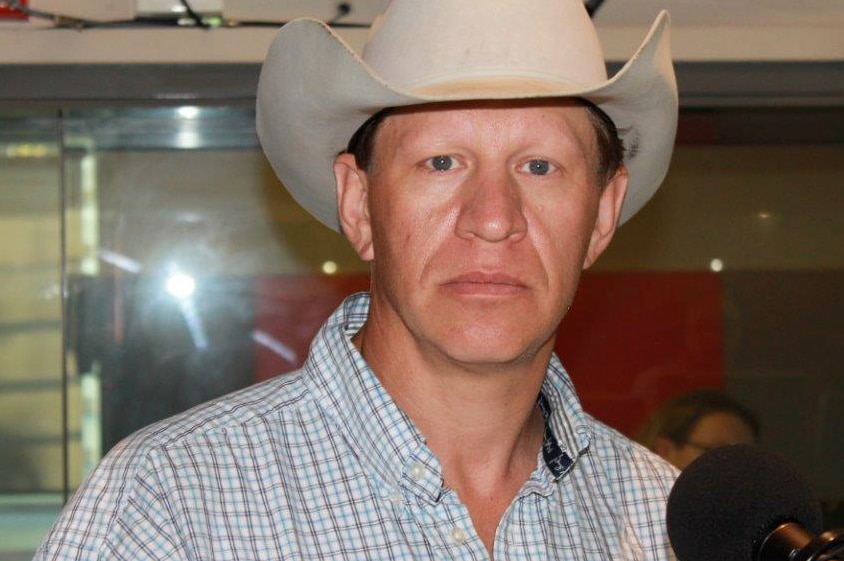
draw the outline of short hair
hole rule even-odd
[[[667,438],[677,445],[686,443],[697,424],[706,416],[716,413],[725,413],[733,415],[745,423],[751,430],[755,439],[759,437],[760,430],[757,417],[746,407],[719,390],[697,390],[670,399],[655,411],[643,426],[637,438],[640,443],[652,450],[654,449],[658,438]]]
[[[596,105],[586,100],[579,98],[574,99],[585,107],[596,134],[596,142],[598,154],[598,168],[596,172],[599,183],[602,187],[608,183],[623,164],[625,149],[617,127],[610,117]],[[345,151],[353,155],[358,167],[368,172],[372,171],[372,164],[375,140],[379,126],[386,118],[396,110],[392,108],[386,108],[376,113],[361,125],[352,136]]]

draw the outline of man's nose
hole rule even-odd
[[[458,235],[466,239],[477,238],[488,242],[517,241],[525,236],[527,224],[524,214],[522,197],[515,179],[504,171],[496,173],[487,172],[474,177],[464,187],[466,191],[456,225]]]

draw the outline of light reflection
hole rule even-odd
[[[195,347],[200,350],[208,347],[209,343],[203,324],[197,310],[193,299],[187,297],[178,299],[179,307],[187,325],[190,334]]]
[[[294,350],[269,334],[261,330],[254,330],[252,333],[252,338],[256,343],[260,344],[274,352],[279,356],[291,363],[298,363],[298,356]]]
[[[202,222],[203,216],[199,213],[191,211],[187,211],[183,212],[180,212],[176,218],[178,222],[190,224],[194,224]]]
[[[182,117],[186,119],[194,119],[198,117],[199,113],[199,108],[195,106],[185,106],[177,109],[177,113]]]
[[[38,143],[18,143],[5,145],[2,150],[3,154],[6,158],[42,158],[50,156],[55,156],[58,152],[54,145]]]
[[[165,281],[166,292],[175,298],[188,329],[195,347],[200,350],[208,347],[209,341],[193,298],[197,285],[195,280],[192,276],[175,270]]]
[[[201,146],[202,139],[199,133],[195,130],[181,130],[176,133],[174,140],[176,147],[183,149],[193,149]]]
[[[196,283],[192,276],[183,273],[174,273],[166,280],[166,289],[169,294],[181,300],[188,299],[194,294],[196,287]]]
[[[325,261],[322,265],[322,272],[328,275],[334,275],[338,270],[337,264],[333,261]]]
[[[139,273],[143,267],[141,263],[125,255],[105,249],[99,249],[97,252],[99,258],[103,261],[128,272],[135,274]]]
[[[724,265],[722,260],[717,258],[710,260],[710,269],[714,272],[721,272],[723,269]]]

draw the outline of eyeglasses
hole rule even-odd
[[[681,442],[681,444],[693,447],[703,452],[707,452],[728,445],[723,443],[713,444],[705,444],[697,442],[690,440],[686,440]]]

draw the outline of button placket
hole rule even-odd
[[[398,488],[392,488],[387,495],[387,499],[394,504],[401,504],[403,501],[403,497],[401,493]]]
[[[464,544],[468,540],[469,536],[467,532],[458,526],[454,526],[451,530],[449,535],[454,542],[459,545]]]
[[[425,468],[422,464],[418,462],[414,462],[410,467],[408,474],[414,482],[418,482],[422,480],[425,475]]]

